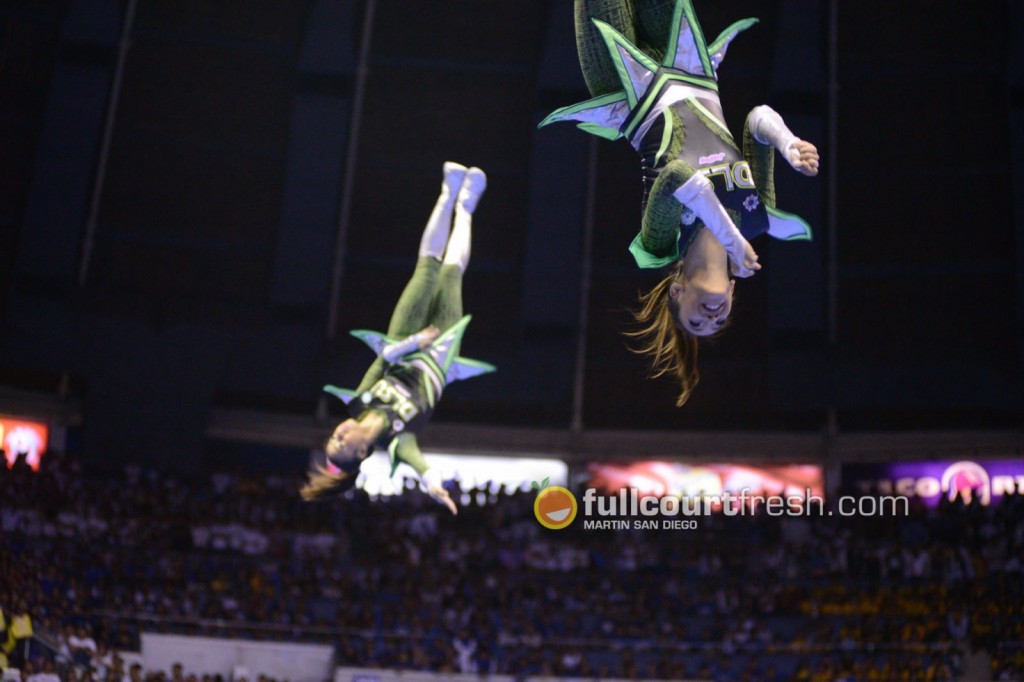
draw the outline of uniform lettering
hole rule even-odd
[[[372,394],[384,403],[388,404],[407,424],[419,414],[419,410],[415,404],[405,395],[388,382],[382,379],[377,382],[371,390]]]
[[[698,171],[710,179],[715,176],[721,176],[725,183],[727,191],[734,191],[737,187],[747,189],[753,189],[755,186],[749,164],[744,160],[732,164],[724,163],[701,168]]]

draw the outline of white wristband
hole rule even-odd
[[[402,340],[388,345],[382,350],[381,355],[387,363],[394,363],[410,352],[419,347],[420,342],[424,338],[422,332],[420,332],[409,336]]]

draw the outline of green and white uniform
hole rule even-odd
[[[441,263],[433,257],[419,257],[414,275],[406,287],[393,314],[387,334],[365,330],[356,330],[350,333],[366,343],[378,356],[356,389],[350,390],[327,384],[323,389],[346,402],[353,417],[358,418],[368,411],[376,411],[385,417],[388,426],[374,445],[387,448],[391,459],[393,473],[401,462],[409,464],[422,476],[428,467],[419,449],[416,436],[427,424],[446,386],[451,382],[495,371],[494,365],[458,356],[463,336],[471,319],[470,315],[462,315],[461,288],[462,271],[457,267]],[[386,351],[430,324],[437,326],[442,333],[423,351],[413,342],[411,350],[390,363],[383,357]]]
[[[773,177],[774,149],[757,141],[745,125],[742,150],[725,123],[718,92],[717,70],[733,37],[758,21],[750,18],[732,24],[708,45],[689,0],[576,0],[577,44],[583,73],[594,99],[554,111],[540,125],[574,119],[582,130],[609,139],[626,138],[641,155],[645,188],[642,227],[630,248],[640,268],[668,266],[683,256],[703,223],[672,195],[697,172],[705,175],[714,185],[715,194],[746,240],[765,233],[784,240],[811,239],[808,223],[775,207]]]

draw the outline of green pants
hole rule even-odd
[[[595,18],[609,24],[656,61],[660,62],[664,53],[665,31],[672,19],[675,5],[674,0],[575,0],[575,24],[578,55],[584,78],[593,97],[620,90],[622,86],[603,39],[590,18]]]
[[[413,275],[404,289],[392,314],[387,331],[388,336],[395,339],[401,339],[413,334],[432,324],[442,332],[462,318],[462,271],[457,265],[443,264],[434,257],[425,256],[418,259]],[[378,357],[365,374],[356,391],[357,395],[369,389],[383,375],[384,361]]]

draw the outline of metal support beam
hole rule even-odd
[[[829,7],[828,67],[828,111],[826,163],[827,171],[827,269],[827,335],[831,368],[834,374],[838,343],[838,299],[839,277],[838,244],[838,186],[839,152],[838,137],[839,85],[838,78],[839,42],[839,0],[830,0]],[[834,376],[830,385],[826,429],[828,436],[833,438],[838,435],[837,398]]]
[[[99,155],[83,240],[78,276],[78,283],[80,287],[85,285],[88,276],[98,223],[98,219],[108,166],[110,152],[127,58],[131,43],[131,39],[138,0],[128,0],[126,5],[115,70],[109,97]]]
[[[571,429],[577,435],[583,431],[583,413],[585,393],[585,379],[589,316],[590,285],[592,268],[593,232],[596,195],[598,148],[598,140],[594,137],[590,141],[587,168],[587,179],[583,233],[582,264],[580,272],[580,298],[572,415]]]
[[[337,230],[326,330],[326,339],[333,340],[337,335],[341,283],[343,275],[348,233],[353,197],[366,84],[376,5],[376,0],[367,0],[361,34],[362,40],[357,64],[350,132],[343,177],[343,188],[337,224]]]

